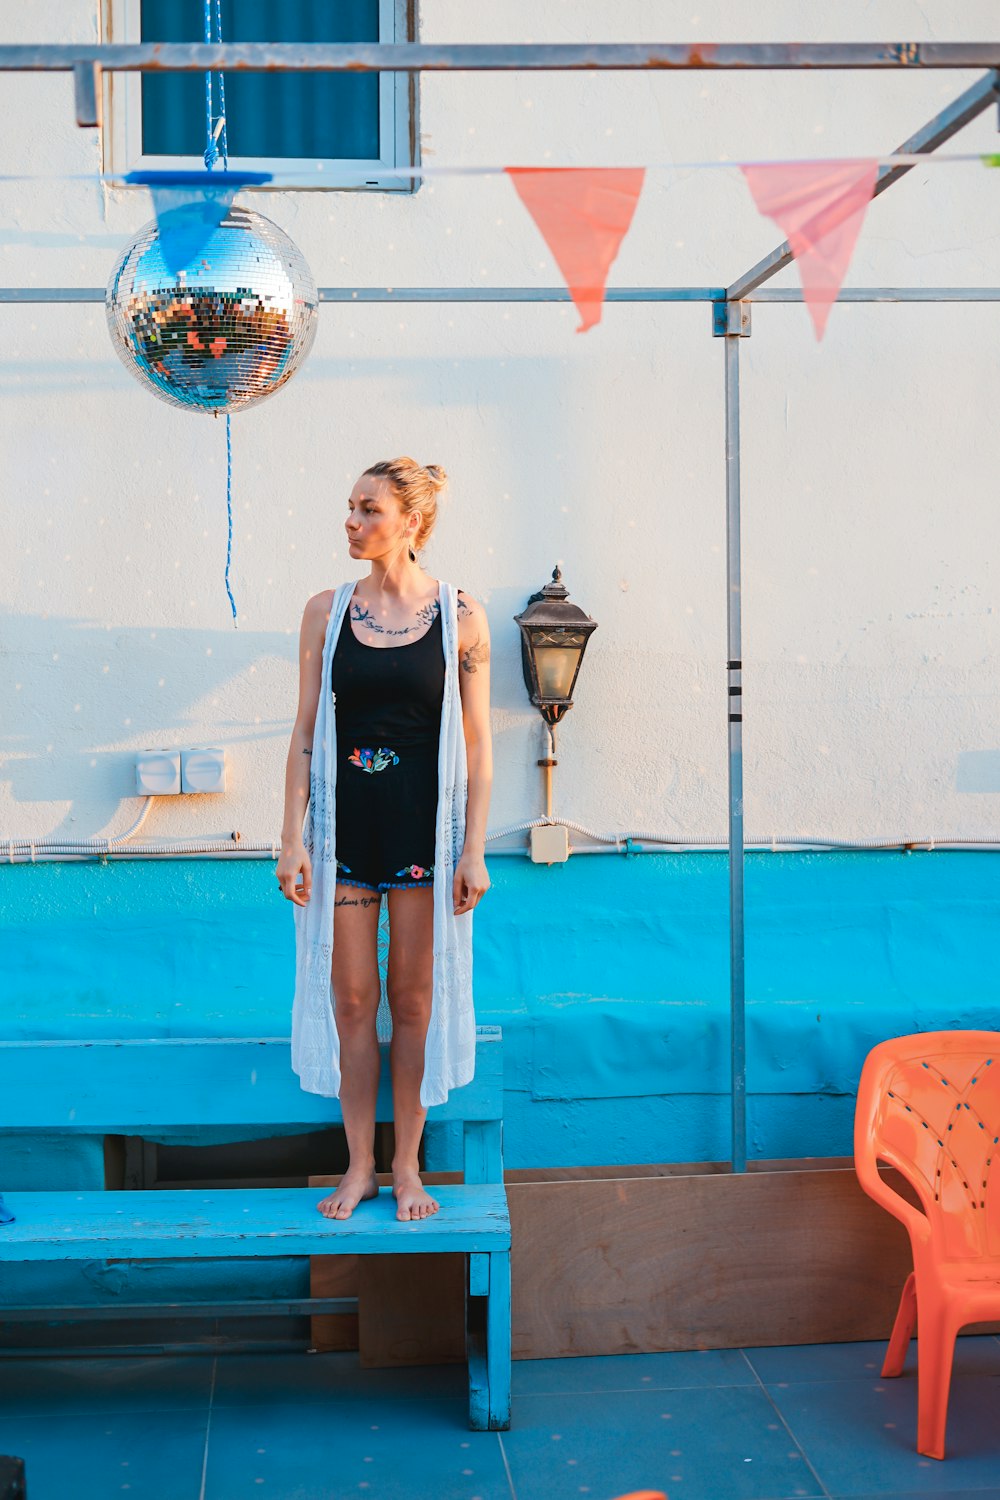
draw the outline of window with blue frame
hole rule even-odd
[[[386,160],[390,143],[381,138],[387,133],[383,75],[372,73],[247,72],[229,71],[225,76],[227,149],[230,159]],[[385,33],[386,0],[221,0],[222,37],[227,42],[320,42],[339,43],[392,41]],[[203,73],[142,73],[141,86],[141,136],[143,157],[201,157],[205,147],[205,86]],[[204,40],[204,0],[139,0],[142,42],[191,42]]]

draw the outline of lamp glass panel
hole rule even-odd
[[[539,646],[534,651],[540,696],[543,700],[554,699],[564,699],[569,697],[581,655],[580,647]]]

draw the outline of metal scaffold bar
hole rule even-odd
[[[59,71],[89,64],[116,71],[403,71],[554,70],[690,70],[967,69],[1000,67],[1000,42],[902,42],[874,43],[780,43],[480,44],[274,43],[16,44],[0,46],[0,71]]]
[[[333,303],[519,304],[568,303],[573,299],[566,288],[470,287],[319,287],[319,301]],[[837,303],[975,303],[1000,301],[1000,287],[905,287],[841,288]],[[724,288],[663,287],[606,289],[604,301],[616,303],[726,302]],[[105,288],[25,287],[0,287],[0,304],[79,303],[104,303]],[[800,288],[762,289],[740,300],[750,303],[801,303],[804,299]]]

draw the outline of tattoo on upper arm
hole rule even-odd
[[[467,602],[463,593],[459,591],[457,597],[457,609],[459,618],[472,613],[471,607]]]
[[[461,666],[467,673],[474,673],[479,666],[489,661],[490,657],[489,643],[483,641],[477,636],[476,641],[461,655]]]
[[[308,756],[312,756],[312,750],[309,748],[304,748],[302,753]]]

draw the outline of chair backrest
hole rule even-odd
[[[888,1040],[874,1047],[866,1060],[859,1085],[855,1123],[855,1160],[861,1184],[914,1231],[922,1228],[912,1217],[916,1212],[877,1176],[876,1163],[879,1159],[898,1169],[919,1196],[932,1252],[944,1261],[1000,1256],[1000,1032],[956,1031],[916,1034]]]

